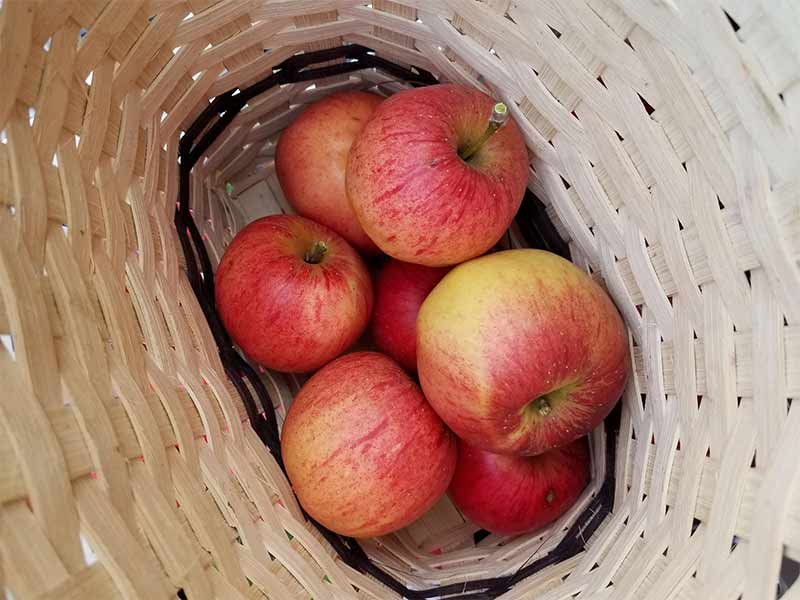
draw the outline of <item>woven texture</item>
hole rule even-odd
[[[486,90],[509,105],[531,150],[530,184],[569,244],[573,259],[607,287],[628,324],[635,374],[623,397],[613,511],[576,557],[546,568],[515,586],[501,598],[769,599],[775,597],[782,566],[800,560],[800,407],[790,401],[800,394],[800,10],[794,0],[372,0],[56,0],[4,0],[0,16],[0,336],[0,586],[17,598],[175,598],[261,599],[396,598],[396,593],[345,565],[305,519],[280,468],[251,428],[186,277],[174,225],[180,134],[216,95],[260,80],[277,64],[296,53],[355,42],[388,59]],[[261,213],[289,211],[277,185],[272,157],[276,137],[303,105],[338,89],[355,87],[388,94],[404,85],[375,70],[270,89],[239,113],[192,171],[192,208],[214,265],[237,230]],[[474,530],[445,499],[422,521],[395,535],[363,544],[373,559],[413,588],[507,574],[556,544],[580,505],[547,531],[506,542],[491,536],[475,544]],[[262,376],[283,416],[302,380],[266,372]],[[799,600],[800,583],[782,597]],[[597,491],[598,477],[581,502]]]

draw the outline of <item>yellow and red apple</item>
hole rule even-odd
[[[307,372],[318,368],[339,355],[354,343],[364,330],[370,318],[373,304],[373,290],[370,276],[362,259],[344,239],[330,229],[301,216],[275,215],[256,220],[239,232],[225,252],[215,275],[215,295],[217,312],[232,339],[254,361],[274,370],[293,372]]]
[[[521,203],[528,175],[527,149],[517,126],[511,118],[487,137],[496,101],[480,91],[454,84],[442,84],[399,92],[379,105],[350,150],[346,178],[347,194],[359,221],[370,238],[386,253],[399,260],[431,266],[453,265],[486,252],[499,240],[512,221]]]
[[[281,133],[276,150],[276,172],[285,197],[297,213],[327,226],[337,232],[360,251],[366,254],[374,254],[380,252],[360,225],[347,198],[345,187],[345,174],[348,156],[352,143],[383,99],[377,95],[355,90],[348,90],[332,94],[310,105]]]
[[[428,404],[419,388],[399,365],[384,355],[372,352],[356,352],[341,357],[322,368],[306,382],[292,403],[283,426],[281,446],[286,471],[300,503],[313,518],[331,530],[346,536],[367,537],[384,535],[408,525],[422,515],[444,494],[451,480],[456,461],[456,439]]]
[[[471,445],[497,453],[534,455],[570,442],[590,432],[608,414],[620,396],[629,371],[629,355],[626,331],[616,308],[603,289],[575,265],[549,252],[527,249],[491,253],[458,266],[445,276],[424,301],[417,320],[417,363],[420,382],[428,400],[452,430]]]

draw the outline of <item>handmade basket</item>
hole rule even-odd
[[[800,555],[800,412],[791,402],[800,390],[800,6],[792,0],[347,0],[3,0],[0,17],[0,425],[0,586],[9,598],[367,599],[417,598],[590,599],[800,599],[800,584],[793,586]],[[530,191],[504,246],[537,245],[569,256],[607,287],[628,324],[634,372],[617,414],[592,435],[594,480],[573,510],[546,530],[508,540],[477,531],[445,498],[419,522],[396,534],[360,543],[334,535],[305,518],[280,467],[278,429],[301,378],[260,371],[241,359],[222,330],[213,307],[213,270],[231,237],[254,217],[290,209],[279,191],[272,158],[276,137],[304,105],[335,90],[356,87],[382,94],[439,80],[473,85],[506,102],[528,141],[531,156]]]

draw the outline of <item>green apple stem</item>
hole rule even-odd
[[[480,138],[459,152],[460,157],[467,162],[492,136],[508,119],[508,108],[503,102],[497,102],[493,108],[487,128]]]
[[[543,396],[536,399],[533,404],[534,408],[540,416],[546,416],[550,414],[552,407],[546,396]]]
[[[315,241],[311,248],[304,254],[304,262],[311,264],[317,264],[321,262],[327,252],[328,248],[326,244],[322,241]]]

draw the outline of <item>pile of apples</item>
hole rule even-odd
[[[286,471],[300,503],[313,518],[335,532],[357,538],[384,535],[412,523],[447,492],[466,517],[493,533],[513,535],[540,528],[559,517],[574,503],[590,479],[590,455],[586,435],[601,422],[619,398],[629,370],[627,335],[617,310],[600,286],[573,264],[550,253],[528,249],[493,251],[520,207],[530,170],[524,139],[505,107],[482,92],[457,85],[445,84],[403,91],[387,99],[359,91],[338,92],[308,107],[279,137],[275,166],[284,194],[298,215],[267,216],[250,224],[233,239],[216,272],[216,308],[231,338],[255,362],[274,370],[312,374],[295,398],[283,424],[281,448]],[[345,353],[359,340],[380,350]]]

